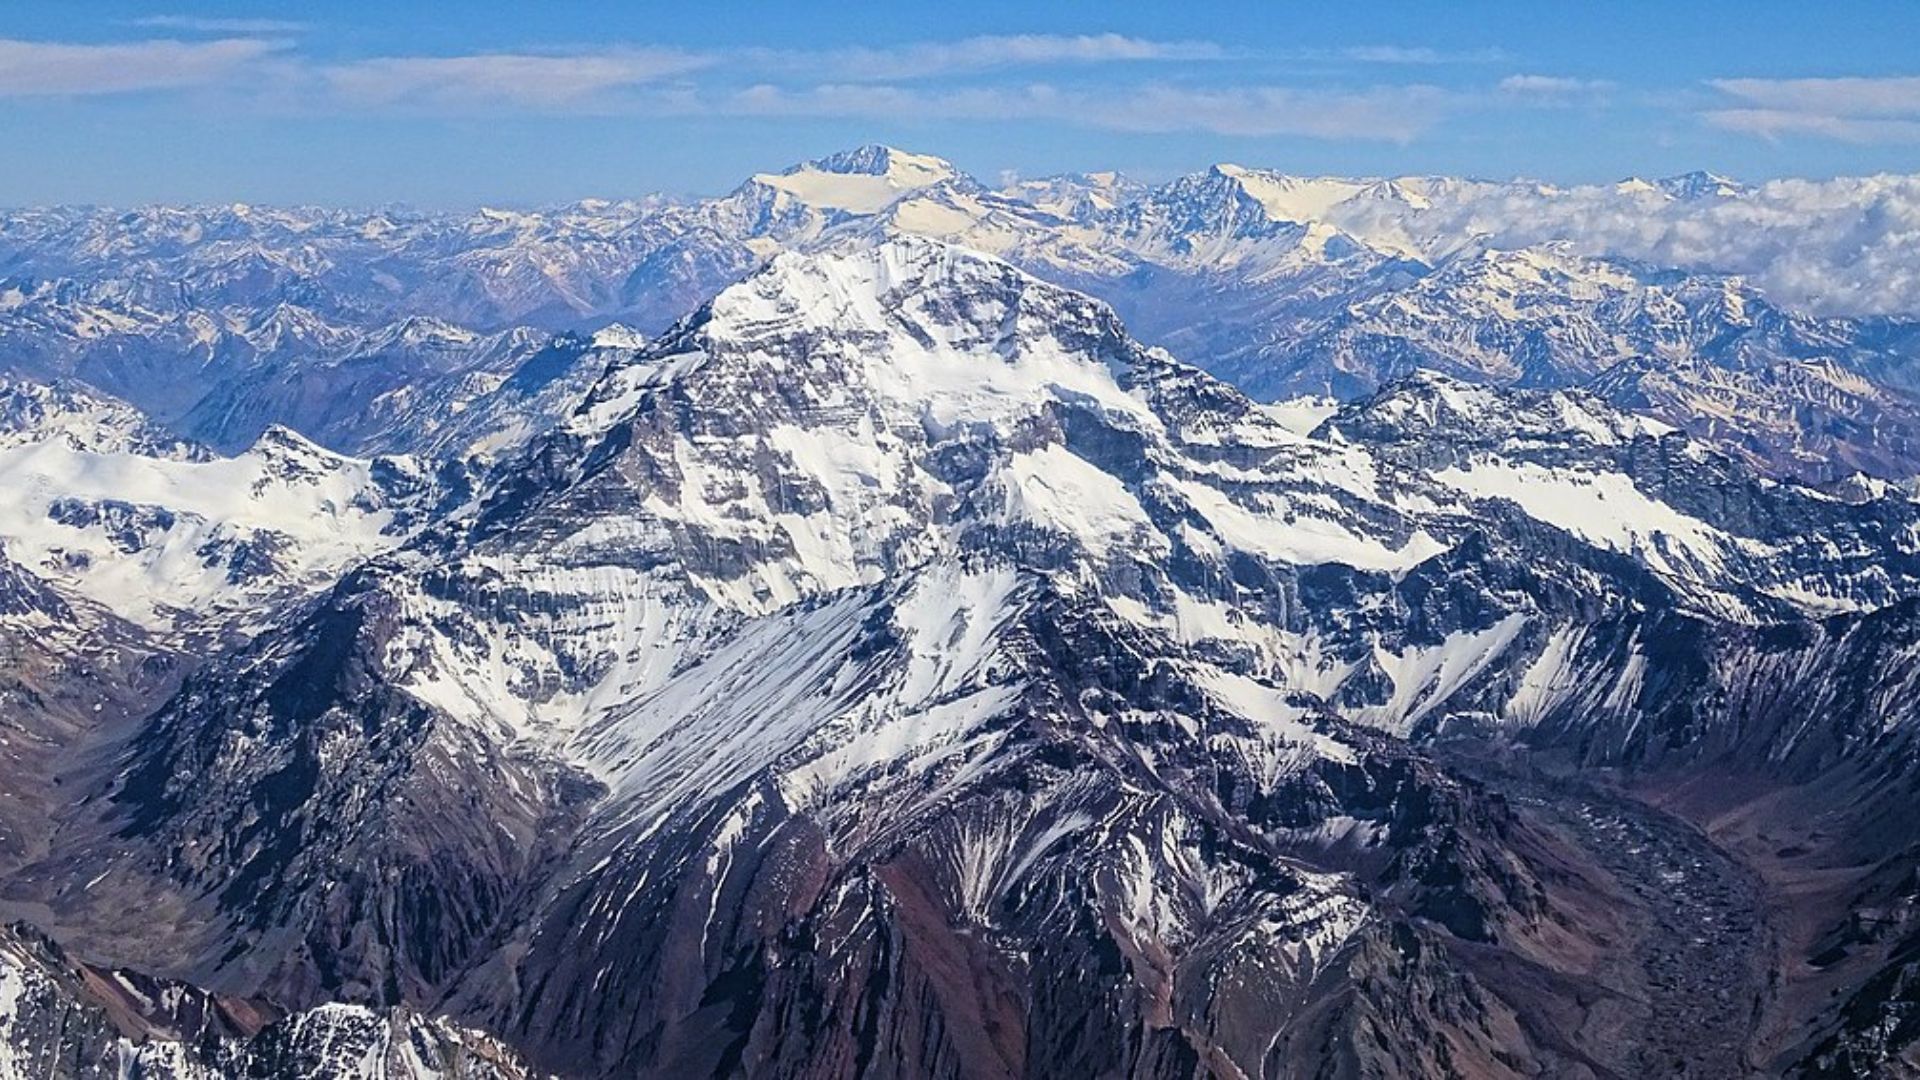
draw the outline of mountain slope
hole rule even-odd
[[[1692,765],[1771,771],[1776,786],[1897,757],[1878,739],[1906,660],[1854,625],[1901,626],[1920,587],[1920,506],[1887,495],[1862,505],[1767,479],[1679,433],[1580,393],[1499,391],[1423,374],[1346,408],[1304,437],[1238,391],[1129,338],[1109,308],[975,253],[908,238],[777,259],[644,348],[620,349],[572,414],[481,478],[476,496],[191,676],[60,823],[60,844],[6,884],[8,900],[59,911],[76,950],[297,1009],[343,998],[441,1011],[504,1035],[542,1067],[584,1073],[1200,1074],[1639,1072],[1746,1048],[1770,1001],[1766,969],[1730,966],[1720,999],[1667,976],[1662,909],[1620,877],[1610,840],[1508,799],[1425,747],[1486,738],[1666,779]],[[1867,950],[1838,985],[1863,994],[1884,953]],[[1839,1029],[1804,1009],[1782,1020],[1797,1038]],[[1646,826],[1678,859],[1695,857],[1680,831]],[[1605,998],[1589,1019],[1567,1003]]]

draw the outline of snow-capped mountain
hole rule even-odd
[[[1915,703],[1920,701],[1920,296],[1910,295],[1907,177],[1746,185],[1708,173],[1569,188],[1436,177],[1324,178],[1225,164],[1154,185],[1103,172],[986,186],[942,159],[875,145],[753,176],[724,196],[453,213],[255,208],[29,209],[0,217],[0,642],[0,913],[42,925],[0,932],[0,1077],[832,1075],[1894,1075],[1913,1056]]]
[[[313,1016],[343,1000],[451,1017],[562,1075],[881,1073],[975,1075],[1652,1074],[1676,1068],[1839,1068],[1902,1052],[1881,1019],[1900,1012],[1904,923],[1863,932],[1839,896],[1856,890],[1895,910],[1913,853],[1876,823],[1909,814],[1883,777],[1910,774],[1920,503],[1872,484],[1842,497],[1767,476],[1747,460],[1586,390],[1497,388],[1423,370],[1343,406],[1270,406],[1130,335],[1111,307],[996,258],[850,218],[825,225],[817,250],[781,253],[661,334],[563,338],[523,379],[422,405],[424,416],[496,415],[497,443],[455,421],[427,433],[474,462],[468,484],[340,571],[332,588],[271,604],[272,623],[149,692],[155,711],[117,723],[71,771],[77,802],[17,808],[56,839],[21,856],[0,903],[59,916],[59,940],[77,955]],[[1756,931],[1766,873],[1791,874],[1811,829],[1824,829],[1822,892],[1765,897],[1792,918],[1777,939]],[[912,178],[910,200],[937,198],[944,179],[869,154],[861,175]],[[1737,860],[1679,819],[1719,821]],[[320,490],[361,466],[325,457]]]
[[[227,458],[153,434],[153,426],[130,407],[52,388],[9,383],[10,429],[0,440],[0,482],[10,494],[0,509],[0,531],[7,557],[68,598],[87,600],[152,631],[184,631],[248,625],[270,618],[275,603],[331,583],[347,567],[403,540],[442,496],[437,479],[406,458],[354,459],[331,453],[285,428],[272,428],[244,453]]]
[[[54,442],[74,451],[99,454],[120,453],[176,460],[202,460],[211,455],[204,449],[172,435],[132,405],[77,382],[44,383],[20,378],[0,378],[0,447],[11,449],[33,443]]]

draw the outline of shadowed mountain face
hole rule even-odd
[[[6,769],[53,777],[0,806],[0,822],[49,841],[11,850],[0,902],[60,941],[5,952],[23,994],[8,1045],[77,1076],[108,1055],[174,1055],[141,1075],[518,1075],[995,1076],[1698,1075],[1898,1073],[1912,964],[1910,800],[1920,582],[1920,506],[1886,484],[1818,492],[1587,390],[1495,387],[1423,370],[1338,407],[1270,406],[1133,338],[1110,307],[985,255],[921,238],[841,239],[819,252],[782,254],[650,341],[620,330],[552,342],[517,375],[438,415],[453,464],[344,457],[280,433],[234,459],[128,437],[139,417],[106,403],[41,411],[63,435],[0,449],[28,477],[138,476],[140,496],[45,513],[0,576],[0,626],[39,655],[7,716]],[[895,206],[907,175],[876,157],[770,180],[766,215],[794,214],[789,194]],[[108,970],[247,1017],[204,1037],[100,996]],[[271,545],[277,558],[228,574],[219,537]]]

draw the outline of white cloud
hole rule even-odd
[[[906,81],[1022,67],[1211,61],[1227,55],[1220,45],[1201,41],[1159,41],[1115,34],[982,36],[877,48],[810,50],[759,49],[699,51],[647,46],[616,46],[570,52],[504,52],[441,56],[403,55],[324,63],[287,52],[290,44],[249,35],[298,33],[308,25],[290,20],[153,15],[131,21],[140,27],[235,35],[211,41],[152,40],[111,44],[67,44],[0,39],[0,94],[91,94],[202,85],[240,74],[250,62],[281,52],[273,71],[258,71],[262,87],[318,86],[336,103],[362,107],[492,107],[631,109],[618,93],[700,71],[724,69],[724,74],[852,83]]]
[[[1746,78],[1712,80],[1708,85],[1742,102],[1738,107],[1710,109],[1701,115],[1707,123],[1723,129],[1776,139],[1786,136],[1803,135],[1864,144],[1920,142],[1920,77],[1838,77],[1826,78],[1768,79]]]
[[[1829,315],[1920,313],[1920,176],[1878,176],[1817,181],[1783,180],[1769,181],[1738,197],[1659,200],[1609,184],[1563,188],[1525,184],[1466,184],[1433,196],[1432,209],[1414,210],[1383,200],[1355,204],[1331,223],[1363,236],[1485,237],[1496,247],[1511,248],[1565,241],[1586,254],[1620,256],[1654,265],[1744,275],[1783,305]]]
[[[310,24],[299,21],[257,18],[215,18],[180,15],[155,15],[129,20],[128,25],[152,29],[178,30],[199,33],[228,34],[297,34],[310,30]]]
[[[1604,92],[1614,88],[1610,81],[1534,74],[1516,74],[1502,79],[1497,86],[1502,93],[1519,96],[1542,98],[1564,98]]]
[[[1423,46],[1362,45],[1347,47],[1336,51],[1341,58],[1363,63],[1421,65],[1498,63],[1510,58],[1505,51],[1497,48],[1487,48],[1458,51],[1445,51]]]
[[[403,56],[366,59],[322,68],[319,75],[344,102],[359,105],[514,105],[538,108],[579,105],[628,110],[645,107],[644,103],[616,101],[613,93],[704,70],[730,74],[801,76],[836,83],[899,82],[1016,67],[1211,60],[1226,55],[1220,46],[1205,42],[1164,42],[1110,34],[985,36],[946,42],[919,42],[888,48],[858,48],[818,51],[767,49],[707,52],[648,47],[625,47],[568,54],[508,53],[439,57]],[[854,96],[827,92],[822,99]]]
[[[565,53],[524,51],[441,56],[397,55],[324,63],[265,39],[237,37],[196,43],[165,41],[99,46],[0,43],[0,93],[92,93],[219,82],[257,92],[258,99],[293,108],[390,109],[494,114],[514,110],[567,110],[613,115],[793,115],[901,120],[1026,120],[1132,132],[1203,132],[1239,136],[1290,136],[1409,142],[1470,98],[1426,85],[1383,85],[1350,89],[1103,80],[1101,86],[947,78],[994,71],[1091,65],[1207,63],[1230,56],[1214,42],[1154,40],[1109,34],[987,36],[885,47],[818,50],[694,50],[640,46],[611,46]],[[1355,59],[1399,64],[1451,62],[1470,55],[1398,46],[1362,46],[1346,51]],[[152,16],[168,25],[202,24],[188,16]],[[271,54],[276,62],[246,72],[246,64]]]
[[[1219,46],[1204,42],[1163,42],[1109,34],[984,36],[945,42],[919,42],[894,47],[811,51],[756,49],[727,52],[700,52],[654,47],[625,47],[569,54],[505,53],[439,57],[408,56],[367,59],[323,68],[320,75],[345,102],[362,105],[516,105],[539,108],[589,104],[611,107],[620,104],[606,99],[608,94],[703,70],[722,69],[736,73],[797,74],[843,82],[900,81],[1024,66],[1215,59],[1225,54]]]
[[[225,80],[258,61],[286,48],[285,44],[256,38],[235,38],[191,43],[166,39],[114,44],[69,44],[0,39],[0,96],[53,96],[106,94],[200,86]]]
[[[368,59],[321,69],[321,77],[343,101],[361,105],[514,105],[538,109],[578,104],[610,91],[644,85],[709,67],[716,61],[710,56],[670,49],[637,48],[578,55],[517,54],[509,53],[440,57],[393,57]]]
[[[679,106],[724,114],[829,116],[872,119],[1043,120],[1118,131],[1151,132],[1201,131],[1238,136],[1284,135],[1405,142],[1439,121],[1450,98],[1443,91],[1425,86],[1387,87],[1347,92],[1271,87],[1188,88],[1153,85],[1099,91],[1065,90],[1044,83],[1018,87],[953,88],[928,91],[896,86],[854,83],[821,85],[796,92],[765,83],[703,106],[682,100]]]
[[[1712,80],[1709,85],[1763,109],[1837,116],[1920,116],[1920,77],[1842,77],[1837,78],[1765,79],[1745,78]]]
[[[1707,111],[1701,115],[1709,124],[1727,130],[1756,135],[1773,140],[1792,135],[1809,135],[1858,144],[1876,144],[1920,142],[1920,120],[1848,117],[1767,109],[1725,109]]]
[[[762,49],[746,51],[743,60],[764,70],[797,70],[838,80],[886,80],[923,78],[1026,66],[1218,60],[1227,54],[1220,45],[1202,41],[1157,41],[1109,33],[1088,35],[1020,35],[980,36],[948,42],[920,42],[885,48],[852,48],[818,52]]]
[[[1203,130],[1219,134],[1249,136],[1301,135],[1323,138],[1408,142],[1440,121],[1449,100],[1447,93],[1428,86],[1395,86],[1353,91],[1324,91],[1277,87],[1252,87],[1197,90],[1162,86],[1145,88],[1128,99],[1112,100],[1103,96],[1084,104],[1100,125],[1119,130],[1162,131]]]

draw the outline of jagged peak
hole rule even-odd
[[[278,423],[268,425],[245,454],[264,457],[316,461],[339,461],[347,459],[318,444],[292,428]]]
[[[868,243],[842,244],[810,251],[784,251],[747,278],[719,292],[696,313],[646,351],[653,354],[690,348],[694,337],[745,340],[802,326],[814,331],[857,336],[892,327],[909,327],[908,333],[930,349],[965,348],[984,342],[1002,342],[1017,333],[1043,334],[1057,338],[1127,340],[1118,318],[1105,303],[1037,278],[995,256],[935,238],[905,233]],[[1021,322],[1017,314],[1033,306],[1044,306],[1046,318]]]
[[[177,437],[156,424],[138,407],[76,379],[66,378],[43,381],[20,375],[0,375],[0,447],[59,441],[76,450],[97,453],[121,452],[177,460],[202,460],[210,455],[204,447]]]
[[[800,163],[777,173],[758,173],[741,188],[741,192],[774,192],[774,197],[838,215],[869,215],[888,208],[912,192],[965,178],[947,161],[876,144]]]
[[[639,349],[645,346],[649,340],[645,334],[620,322],[613,322],[601,327],[593,332],[587,340],[593,348]]]
[[[1434,264],[1439,274],[1431,280],[1436,284],[1466,280],[1513,279],[1523,284],[1536,285],[1542,283],[1536,279],[1554,275],[1625,287],[1637,280],[1632,267],[1618,260],[1585,255],[1568,241],[1552,240],[1518,246],[1498,246],[1486,235],[1477,235]]]
[[[1379,182],[1373,180],[1338,177],[1302,177],[1264,169],[1250,168],[1231,163],[1217,163],[1205,174],[1216,181],[1225,180],[1234,183],[1243,194],[1257,202],[1270,219],[1278,222],[1307,223],[1321,221],[1337,206],[1366,193]]]
[[[756,174],[748,183],[747,189],[770,189],[782,196],[817,209],[845,214],[866,215],[877,213],[906,195],[935,185],[962,179],[962,175],[948,161],[928,155],[914,154],[876,143],[795,165],[779,173]]]
[[[477,340],[479,336],[473,331],[436,317],[421,315],[411,315],[391,324],[370,335],[364,348],[371,350],[395,347],[411,348],[429,344],[469,344]]]
[[[244,321],[243,333],[258,344],[270,343],[288,339],[332,343],[349,337],[354,331],[330,321],[311,308],[287,301],[282,301]]]
[[[1739,181],[1707,170],[1695,170],[1658,180],[1656,185],[1669,195],[1679,199],[1700,198],[1731,198],[1747,194],[1749,189]]]
[[[953,176],[958,172],[950,162],[936,156],[913,153],[882,144],[874,143],[831,154],[793,166],[784,171],[788,175],[808,170],[848,175],[890,176],[930,183]]]
[[[931,237],[902,233],[871,243],[781,253],[750,278],[719,293],[709,308],[718,315],[750,303],[756,309],[772,297],[796,298],[803,307],[825,288],[841,306],[821,309],[868,319],[879,311],[859,306],[874,301],[890,307],[908,301],[927,309],[943,294],[960,294],[957,298],[976,302],[994,294],[1011,297],[1030,292],[1043,294],[1118,322],[1107,305],[1079,293],[1046,282],[993,255]],[[964,322],[977,322],[980,330],[997,328],[999,316],[971,302],[942,308],[942,313]]]

